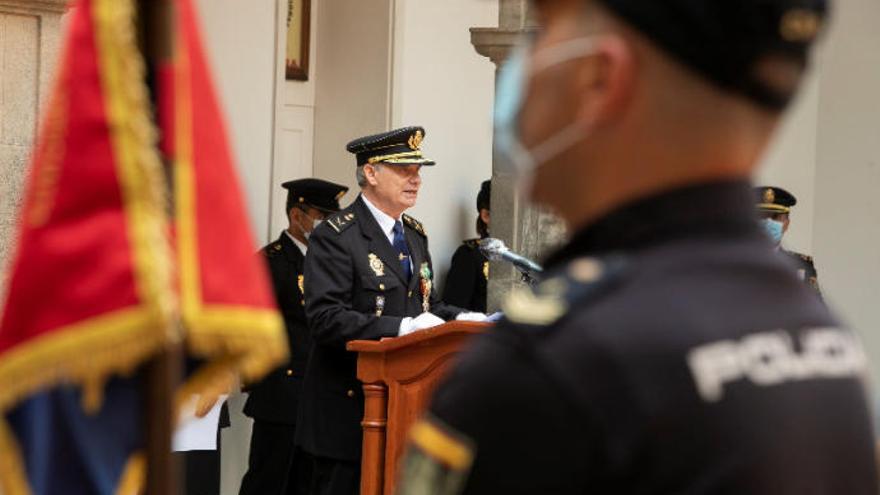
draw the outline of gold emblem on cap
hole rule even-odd
[[[335,197],[335,198],[338,202],[346,193],[346,191],[344,190],[340,190]]]
[[[805,9],[792,9],[785,13],[780,24],[780,35],[785,41],[792,42],[808,42],[813,40],[819,32],[822,22],[819,14],[813,11]]]
[[[382,261],[378,257],[378,256],[373,253],[369,253],[368,258],[370,267],[374,272],[378,276],[384,276],[384,265]]]
[[[414,150],[420,150],[420,146],[423,140],[423,134],[421,130],[416,130],[416,132],[409,138],[408,143],[409,147]]]
[[[769,188],[764,191],[763,198],[764,203],[770,204],[774,204],[776,199],[775,196],[775,192],[770,188]]]

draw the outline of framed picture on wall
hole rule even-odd
[[[308,70],[310,38],[310,0],[287,0],[288,6],[286,46],[286,80],[308,81]]]

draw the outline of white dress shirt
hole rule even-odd
[[[284,232],[300,251],[305,257],[307,250],[307,245],[301,242],[297,239],[286,229]]]

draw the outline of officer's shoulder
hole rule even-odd
[[[806,263],[812,264],[813,260],[812,256],[797,252],[793,251],[787,251],[786,249],[786,253],[791,257]]]
[[[276,240],[262,247],[257,253],[269,259],[271,259],[281,255],[283,250],[283,247],[280,241]]]
[[[357,218],[354,212],[349,208],[340,211],[328,217],[325,222],[335,233],[340,234],[356,223]]]
[[[465,240],[462,242],[463,246],[469,249],[474,250],[475,250],[479,248],[479,244],[481,239],[477,238],[473,238],[475,239],[469,239]]]
[[[417,232],[424,237],[428,237],[421,222],[410,216],[406,214],[402,214],[402,219],[405,224]]]
[[[535,286],[518,288],[511,292],[503,303],[502,308],[506,320],[517,326],[536,328],[552,328],[569,313],[609,290],[622,276],[628,264],[624,258],[615,256],[603,258],[584,257],[573,260],[560,269],[549,274],[545,279]]]

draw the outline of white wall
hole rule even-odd
[[[352,191],[342,202],[344,206],[356,196],[355,158],[345,150],[346,143],[354,138],[387,130],[389,126],[391,83],[391,67],[393,11],[392,6],[393,0],[347,0],[323,3],[318,25],[317,77],[320,81],[315,93],[315,114],[314,171],[316,177],[348,185]]]
[[[817,152],[816,207],[814,230],[814,252],[820,273],[820,280],[828,296],[849,323],[861,331],[872,357],[875,374],[875,385],[880,384],[880,305],[878,299],[880,284],[880,30],[876,29],[880,16],[880,4],[874,0],[846,0],[837,2],[835,34],[830,41],[821,76]]]
[[[470,42],[469,27],[497,25],[498,19],[498,2],[467,0],[397,0],[395,11],[392,120],[392,128],[416,124],[426,127],[426,136],[423,146],[424,153],[438,162],[436,166],[422,168],[423,185],[417,206],[409,212],[424,224],[428,232],[436,272],[443,277],[448,268],[451,255],[463,239],[477,237],[474,225],[476,216],[475,201],[481,181],[491,178],[492,160],[492,107],[494,95],[494,66],[489,60],[477,54]]]

